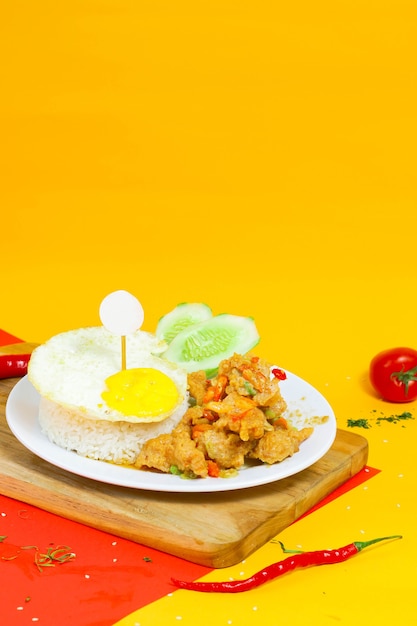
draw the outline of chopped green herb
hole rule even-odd
[[[372,428],[370,421],[374,421],[379,426],[382,422],[393,423],[404,422],[405,420],[414,419],[412,413],[408,412],[404,412],[398,415],[384,416],[376,417],[367,419],[365,418],[361,418],[356,420],[348,419],[347,424],[348,427],[360,427],[366,429]],[[377,411],[375,409],[371,412],[375,413]]]
[[[179,469],[176,465],[171,465],[169,471],[172,474],[178,476],[182,479],[192,479],[196,478],[196,476],[191,470],[183,471]]]
[[[143,560],[146,562],[152,562],[152,559],[149,557],[143,557]]]
[[[252,385],[247,381],[244,381],[244,385],[245,389],[250,396],[252,396],[256,395],[256,391]]]
[[[414,419],[411,413],[409,412],[405,412],[399,415],[394,415],[387,417],[380,417],[376,418],[376,420],[377,424],[378,424],[383,421],[394,423],[410,419]]]
[[[11,561],[16,559],[19,553],[6,557],[8,556],[1,556],[2,560],[7,561]]]
[[[362,419],[353,420],[348,418],[347,423],[348,427],[360,427],[366,429],[372,428],[371,427],[367,419],[362,418]]]
[[[180,478],[183,479],[188,480],[192,480],[197,478],[197,475],[191,470],[187,470],[184,472],[180,473]]]
[[[43,567],[51,567],[55,566],[55,562],[64,563],[73,559],[76,555],[72,552],[68,546],[58,546],[54,548],[48,548],[47,553],[41,553],[35,548],[37,550],[35,554],[35,564],[41,572]]]
[[[75,555],[68,546],[61,546],[51,547],[44,553],[40,552],[39,548],[34,545],[29,545],[25,546],[18,547],[16,554],[7,557],[2,555],[1,560],[10,561],[16,559],[22,550],[35,550],[34,559],[34,563],[40,572],[45,567],[50,567],[55,565],[55,563],[64,563],[75,558]],[[7,538],[6,536],[0,536],[0,542]]]

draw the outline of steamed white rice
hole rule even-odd
[[[39,410],[39,421],[43,432],[51,442],[65,449],[76,452],[81,455],[92,459],[111,462],[118,464],[133,464],[137,457],[144,443],[160,434],[171,432],[181,419],[188,406],[188,398],[184,399],[182,403],[171,416],[160,422],[146,423],[135,423],[124,421],[113,421],[85,418],[76,412],[45,398],[41,398]]]

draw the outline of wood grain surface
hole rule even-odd
[[[339,429],[333,446],[324,457],[310,467],[295,475],[267,485],[229,492],[196,494],[150,492],[110,485],[83,478],[58,468],[39,458],[24,448],[11,432],[5,418],[5,406],[8,395],[17,379],[0,380],[0,493],[67,518],[208,567],[221,568],[236,564],[268,541],[364,467],[368,456],[368,442],[363,436]]]

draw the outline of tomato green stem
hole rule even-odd
[[[417,366],[408,370],[404,371],[404,369],[398,372],[393,372],[390,376],[391,379],[397,379],[399,383],[404,384],[405,388],[405,396],[409,395],[408,394],[408,386],[411,381],[417,381]]]

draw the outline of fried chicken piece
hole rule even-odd
[[[202,477],[207,477],[208,473],[207,464],[205,457],[202,451],[198,448],[196,444],[185,431],[179,432],[174,431],[173,436],[173,452],[171,465],[175,465],[181,471],[190,471],[197,476]]]
[[[281,395],[279,385],[279,381],[275,378],[270,376],[270,366],[266,361],[259,359],[254,360],[251,358],[235,354],[231,358],[221,362],[219,366],[219,374],[226,375],[229,380],[229,384],[226,390],[228,394],[234,392],[242,396],[250,396],[257,406],[267,407],[268,406],[279,406],[282,413],[286,408],[286,404]]]
[[[280,462],[289,457],[299,450],[299,444],[310,436],[313,432],[313,428],[304,428],[298,431],[291,429],[289,430],[279,429],[268,432],[258,441],[253,449],[249,452],[248,457],[256,459],[269,464]]]
[[[218,414],[220,417],[224,416],[228,416],[233,419],[237,419],[241,417],[249,410],[255,407],[255,405],[252,399],[245,396],[242,396],[236,392],[231,392],[222,401],[210,401],[205,404],[205,408]]]
[[[139,468],[143,468],[145,467],[160,470],[161,472],[168,473],[172,464],[173,452],[173,443],[171,434],[162,434],[149,440],[143,445],[135,462],[135,466]]]
[[[191,429],[187,420],[183,421],[176,427],[172,433],[166,434],[162,434],[145,442],[135,462],[135,466],[139,468],[145,468],[156,469],[165,473],[169,473],[172,466],[177,467],[180,472],[191,472],[197,476],[204,477],[208,475],[207,465],[205,457],[202,451],[191,438]]]
[[[269,405],[264,407],[266,416],[268,420],[272,423],[278,418],[282,417],[287,407],[285,400],[280,396],[278,397],[276,402],[272,403]]]
[[[207,386],[207,380],[205,372],[201,370],[188,374],[187,380],[188,378],[189,393],[191,397],[195,399],[197,405],[202,405],[204,397],[206,392]]]
[[[287,405],[284,399],[281,394],[278,381],[277,380],[271,381],[271,385],[266,392],[261,392],[255,395],[253,398],[257,405],[264,407],[274,407],[274,411],[279,415],[283,413],[286,409]]]
[[[224,413],[220,419],[216,423],[216,428],[221,429],[228,430],[232,432],[237,433],[242,441],[256,440],[261,438],[266,431],[273,429],[272,425],[268,422],[263,411],[255,407],[253,407],[248,410],[240,417],[236,418],[233,413]]]
[[[175,429],[184,428],[188,428],[190,433],[191,426],[199,421],[203,416],[204,412],[202,406],[194,406],[188,408],[181,419],[179,423]]]
[[[237,434],[229,433],[212,428],[201,434],[200,439],[210,459],[216,462],[222,468],[239,468],[244,464],[245,456],[249,451],[253,444],[250,442],[243,442]]]

